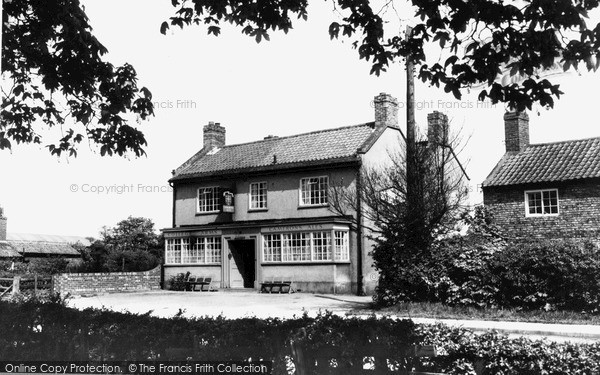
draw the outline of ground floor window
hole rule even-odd
[[[221,264],[221,237],[198,237],[196,238],[179,238],[166,240],[165,259],[166,264]]]
[[[333,231],[299,232],[272,234],[267,234],[263,235],[263,262],[299,262],[322,261],[349,261],[349,252],[348,231],[343,231],[335,230]],[[336,239],[332,245],[332,238]]]
[[[338,260],[345,260],[345,261],[349,260],[349,235],[348,231],[342,231],[337,230],[334,231],[335,245],[335,258]]]
[[[525,196],[526,216],[558,215],[559,211],[558,198],[558,193],[557,189],[550,189],[548,190],[526,191]]]

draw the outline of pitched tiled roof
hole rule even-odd
[[[17,251],[6,241],[0,241],[0,258],[17,258],[21,256],[21,254]]]
[[[365,124],[325,130],[285,137],[267,139],[250,143],[232,145],[210,151],[202,150],[177,169],[174,176],[171,180],[178,180],[193,177],[204,176],[227,172],[240,172],[250,170],[275,170],[307,165],[322,165],[330,163],[357,160],[358,151],[363,148],[365,152],[383,131],[386,127],[375,127],[374,122]]]
[[[21,255],[26,256],[27,254],[46,255],[58,255],[76,257],[80,256],[80,254],[71,244],[63,242],[28,241],[8,241],[14,250],[18,251]]]
[[[0,258],[7,258],[20,257],[27,254],[46,255],[59,255],[73,257],[79,257],[80,253],[71,245],[78,244],[85,246],[90,246],[90,241],[84,237],[35,234],[12,233],[8,233],[6,241],[0,241]]]
[[[21,233],[7,233],[7,241],[28,241],[51,242],[56,242],[61,243],[74,244],[78,243],[84,246],[89,246],[91,243],[87,238],[78,236],[52,235],[43,234]]]
[[[553,182],[594,178],[600,178],[600,137],[587,139],[541,144],[532,144],[519,153],[514,152],[505,154],[485,181],[482,186],[498,186],[545,182]]]

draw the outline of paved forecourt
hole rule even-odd
[[[298,317],[305,313],[313,317],[320,312],[330,311],[338,315],[371,316],[374,312],[371,308],[371,296],[335,295],[324,295],[304,293],[282,294],[260,294],[253,290],[220,290],[216,292],[178,292],[161,290],[157,291],[122,293],[112,293],[73,297],[68,302],[70,306],[80,309],[105,307],[115,311],[125,311],[142,314],[152,310],[152,315],[160,317],[172,317],[182,309],[185,317],[217,316],[221,315],[228,318],[252,317],[265,318],[270,317],[289,318]],[[512,336],[527,336],[531,338],[539,338],[546,337],[554,341],[573,341],[586,342],[600,340],[600,325],[581,325],[469,320],[418,318],[412,318],[415,322],[431,324],[439,322],[454,326],[461,326],[479,332],[494,329]],[[397,318],[411,318],[398,314]]]

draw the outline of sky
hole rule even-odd
[[[234,144],[259,140],[268,135],[282,136],[373,121],[372,99],[383,91],[398,98],[400,103],[399,121],[401,128],[405,128],[405,72],[401,64],[392,65],[380,78],[369,74],[370,64],[360,59],[349,41],[330,40],[327,29],[336,16],[329,1],[310,3],[308,22],[299,21],[289,34],[272,33],[270,42],[257,43],[234,27],[224,27],[219,37],[208,36],[204,28],[171,29],[166,35],[159,34],[160,24],[174,13],[169,1],[156,0],[96,1],[82,1],[96,36],[110,51],[106,58],[115,65],[131,63],[138,73],[139,85],[148,87],[153,93],[155,116],[138,124],[148,140],[147,157],[135,158],[104,157],[84,144],[76,158],[54,157],[41,145],[14,145],[12,151],[0,151],[0,204],[5,209],[9,232],[72,235],[97,237],[103,226],[112,226],[131,215],[151,218],[157,229],[170,227],[172,195],[168,182],[172,171],[202,147],[202,127],[210,121],[220,122],[226,129],[226,144]],[[438,89],[417,81],[415,98],[417,126],[425,132],[427,113],[437,109],[448,114],[453,131],[460,131],[467,144],[460,155],[469,175],[471,189],[470,204],[482,203],[482,195],[478,187],[504,153],[504,106],[476,102],[478,90],[466,91],[460,101]],[[554,77],[553,82],[560,84],[565,94],[550,111],[537,106],[530,114],[530,138],[532,143],[550,142],[599,136],[597,90],[600,85],[600,75],[592,73],[570,73]]]

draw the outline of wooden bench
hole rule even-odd
[[[295,293],[295,289],[293,286],[293,281],[289,279],[278,278],[278,279],[274,278],[270,281],[262,281],[260,291],[262,293]]]
[[[211,289],[212,277],[189,277],[187,281],[186,282],[186,291],[210,291],[214,289]],[[198,285],[201,288],[197,289]]]

